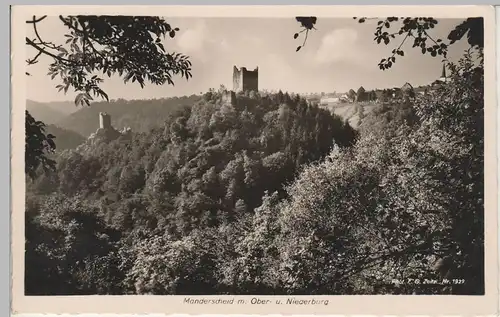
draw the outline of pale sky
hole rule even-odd
[[[415,86],[431,83],[441,75],[441,58],[421,54],[420,50],[411,48],[412,41],[404,45],[405,57],[399,57],[396,63],[390,70],[382,71],[376,66],[381,59],[387,57],[399,42],[387,45],[377,44],[373,40],[376,21],[360,24],[351,18],[319,18],[314,32],[310,32],[307,43],[299,52],[294,51],[303,37],[293,40],[293,34],[300,30],[300,25],[292,18],[165,18],[171,25],[181,28],[174,39],[167,37],[164,41],[165,48],[169,51],[181,52],[191,57],[193,78],[188,81],[180,77],[174,77],[175,86],[157,86],[150,84],[143,89],[136,83],[124,84],[121,78],[105,78],[102,88],[106,91],[111,99],[147,99],[196,94],[218,87],[222,84],[231,89],[233,65],[250,69],[259,66],[259,89],[278,90],[300,93],[317,92],[345,92],[352,88],[356,90],[362,85],[365,89],[399,87],[408,82]],[[46,76],[49,57],[43,57],[38,64],[27,67],[32,76],[27,78],[28,99],[39,101],[74,100],[74,92],[68,91],[67,95],[58,92],[55,87],[59,82]],[[47,41],[64,42],[65,27],[55,17],[46,19],[39,24],[39,32]],[[432,32],[433,37],[446,39],[448,32],[461,21],[454,19],[440,19],[438,25]],[[452,45],[449,59],[455,60],[462,55],[467,46],[465,41]],[[33,49],[27,48],[28,57],[34,53]],[[28,36],[32,37],[32,31],[28,29]]]

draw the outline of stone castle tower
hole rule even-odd
[[[99,118],[100,128],[103,129],[110,129],[111,127],[111,119],[110,115],[105,112],[100,112],[99,114]]]
[[[244,66],[239,69],[235,66],[233,66],[233,91],[236,93],[242,91],[258,91],[258,66],[252,71],[247,70]]]
[[[225,104],[231,105],[235,105],[236,103],[236,95],[234,91],[226,91],[222,93],[222,102]]]
[[[444,62],[442,66],[442,71],[441,76],[438,80],[442,82],[449,82],[450,80],[451,79],[447,76],[446,71],[446,66],[447,66]]]
[[[439,80],[445,82],[447,81],[446,70],[446,66],[443,62],[442,69],[441,78],[440,76]]]

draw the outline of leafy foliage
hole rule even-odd
[[[457,294],[484,294],[483,197],[483,90],[482,67],[478,67],[470,54],[452,70],[453,83],[432,95],[422,97],[413,104],[418,120],[411,125],[397,124],[398,128],[389,133],[385,131],[363,130],[359,141],[353,149],[333,152],[328,160],[318,165],[308,167],[288,190],[290,199],[278,206],[282,213],[280,245],[283,280],[287,281],[287,293],[371,294],[388,292],[398,294],[424,293]],[[466,283],[458,285],[394,285],[391,280],[400,278],[457,279],[465,278]],[[385,117],[386,111],[369,113]]]
[[[59,21],[69,30],[65,35],[67,39],[64,44],[48,42],[43,38],[38,29],[38,24],[43,22],[48,16],[38,17],[34,16],[25,22],[33,27],[34,37],[26,37],[26,45],[36,50],[36,55],[26,61],[28,65],[36,64],[41,56],[50,57],[52,61],[49,66],[48,74],[53,81],[57,76],[61,83],[55,87],[67,94],[70,87],[78,93],[75,99],[76,105],[89,105],[96,96],[109,101],[108,95],[102,90],[101,85],[104,80],[101,76],[109,76],[118,75],[123,78],[124,82],[138,82],[142,88],[148,82],[158,85],[168,84],[174,85],[173,76],[178,75],[187,79],[191,78],[191,63],[188,57],[182,54],[174,52],[167,52],[162,41],[167,35],[171,38],[175,37],[178,28],[173,27],[160,17],[120,16],[58,16]],[[46,156],[51,150],[47,147],[30,145],[26,150],[35,150],[26,154],[29,158],[31,166],[27,164],[27,172],[33,174],[32,169],[38,166],[38,161],[50,164],[50,159]],[[28,132],[39,133],[28,137],[30,140],[37,139],[51,139],[39,129],[28,128]],[[27,124],[33,120],[31,116],[26,118]]]
[[[44,154],[47,153],[52,153],[55,149],[54,136],[51,134],[45,134],[45,125],[42,121],[37,121],[32,117],[28,111],[26,111],[26,115],[25,128],[26,132],[25,143],[25,174],[34,179],[37,170],[40,166],[44,171],[53,170],[55,167],[55,162]]]
[[[30,295],[67,295],[68,293],[81,295],[100,294],[116,294],[121,289],[119,285],[123,279],[119,270],[118,245],[120,238],[120,233],[107,227],[101,220],[95,205],[75,198],[71,199],[58,195],[53,195],[38,199],[28,199],[26,215],[26,265],[25,294]]]
[[[42,175],[29,188],[42,202],[58,192],[71,201],[78,198],[99,206],[98,214],[110,227],[124,235],[120,255],[125,276],[121,278],[124,293],[185,294],[197,289],[201,292],[245,292],[251,289],[272,291],[263,280],[256,284],[252,276],[258,279],[263,269],[245,273],[241,272],[247,260],[239,258],[240,264],[229,265],[236,255],[231,251],[235,234],[241,235],[247,223],[261,223],[260,217],[275,217],[259,210],[259,205],[267,206],[266,192],[275,192],[273,200],[286,197],[285,184],[291,182],[304,164],[319,160],[327,154],[333,146],[348,147],[355,143],[356,132],[338,118],[299,97],[283,93],[262,96],[253,92],[252,97],[241,94],[237,96],[236,104],[227,104],[222,98],[224,92],[210,92],[205,99],[190,107],[179,109],[166,123],[164,128],[133,135],[131,139],[118,139],[108,144],[94,144],[91,150],[64,151],[57,157],[57,173],[49,177]],[[233,246],[242,252],[251,252],[253,242],[241,236],[246,246]],[[227,245],[219,246],[221,235],[227,238]],[[182,279],[170,280],[171,273]],[[210,243],[217,247],[212,252]]]
[[[374,41],[388,45],[395,40],[399,38],[399,44],[392,50],[391,55],[381,60],[378,65],[381,70],[385,70],[391,68],[396,61],[398,56],[404,56],[403,45],[407,40],[413,40],[412,47],[421,50],[422,54],[429,54],[434,57],[438,56],[447,57],[448,47],[458,41],[467,35],[467,40],[471,48],[482,48],[484,45],[484,22],[482,17],[478,17],[468,18],[450,31],[446,41],[442,39],[433,37],[430,31],[438,24],[438,20],[431,17],[392,17],[382,18],[353,17],[360,23],[364,23],[370,20],[376,20],[377,24],[374,34]],[[303,45],[297,48],[297,52],[306,43],[308,32],[313,29],[317,19],[316,17],[296,17],[297,21],[301,24],[306,34]],[[299,34],[295,32],[294,39],[298,38]]]
[[[276,94],[238,93],[235,102],[228,102],[224,88],[210,91],[191,105],[177,108],[162,127],[111,141],[89,144],[83,149],[60,152],[56,158],[56,174],[35,174],[27,193],[26,240],[26,292],[31,295],[50,294],[432,294],[484,294],[484,63],[480,48],[467,54],[458,64],[450,66],[452,80],[425,95],[403,101],[382,104],[363,118],[359,131],[355,131],[339,118],[298,96],[280,92]],[[391,280],[405,278],[464,279],[464,284],[396,284]],[[306,30],[314,29],[315,19],[305,18],[299,21]],[[43,125],[31,120],[30,124],[43,133]]]
[[[167,35],[173,39],[179,29],[173,27],[163,19],[158,17],[122,16],[58,16],[59,21],[68,28],[66,44],[57,44],[46,42],[38,32],[37,24],[42,22],[47,16],[37,18],[33,16],[32,20],[25,21],[33,26],[36,37],[32,39],[26,37],[26,44],[37,51],[37,55],[28,61],[28,65],[35,63],[40,55],[50,56],[54,61],[50,64],[48,74],[53,79],[58,75],[63,83],[55,87],[62,91],[67,92],[70,87],[79,93],[74,103],[87,104],[95,97],[101,97],[108,100],[108,95],[99,87],[103,80],[97,73],[110,77],[116,74],[123,77],[125,83],[137,81],[143,88],[147,81],[157,85],[169,84],[173,86],[173,75],[180,75],[188,80],[191,76],[191,63],[187,56],[173,52],[167,52],[162,42]]]
[[[315,29],[314,25],[316,24],[317,18],[315,17],[296,17],[296,21],[301,24],[301,28],[303,28],[299,32],[294,34],[294,39],[297,39],[299,36],[299,34],[305,32],[305,36],[304,39],[303,44],[297,47],[296,49],[297,53],[306,43],[308,34],[310,30]]]
[[[453,81],[436,90],[399,104],[384,104],[367,114],[356,135],[341,120],[295,96],[282,93],[271,95],[238,95],[235,104],[228,104],[222,97],[225,92],[212,90],[197,104],[180,110],[167,121],[164,128],[134,135],[131,140],[116,140],[84,153],[66,152],[58,157],[58,170],[53,191],[59,190],[64,195],[54,205],[56,194],[33,190],[39,202],[33,217],[29,216],[28,266],[46,270],[40,275],[75,282],[55,283],[59,289],[36,290],[44,293],[200,294],[484,294],[484,275],[483,100],[482,52],[478,62],[471,53],[451,69]],[[59,237],[71,238],[69,223],[80,223],[88,238],[104,230],[121,234],[92,242],[95,246],[73,256],[94,259],[80,267],[68,259],[74,247],[64,247]],[[466,283],[450,285],[396,284],[393,278],[464,279]],[[50,217],[41,210],[88,210],[102,225],[84,225],[78,214],[53,213]],[[56,251],[47,255],[40,251],[42,247]],[[51,226],[60,216],[64,225]],[[101,288],[89,281],[100,281]]]

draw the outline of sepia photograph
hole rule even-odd
[[[485,172],[496,177],[496,169],[485,171],[485,20],[484,16],[441,17],[428,10],[426,16],[387,10],[385,15],[369,16],[365,10],[358,15],[328,16],[299,13],[286,16],[169,16],[167,10],[161,12],[114,14],[85,11],[56,14],[38,9],[18,16],[24,24],[24,58],[16,76],[24,81],[24,98],[17,109],[25,117],[24,176],[24,209],[22,213],[23,296],[150,295],[181,295],[184,305],[209,304],[213,296],[249,295],[246,304],[266,304],[260,296],[284,296],[283,305],[328,305],[328,295],[441,295],[486,296],[485,205]]]

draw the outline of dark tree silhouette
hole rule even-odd
[[[51,134],[45,134],[45,125],[43,122],[35,120],[26,110],[25,130],[26,128],[25,141],[25,172],[29,177],[34,178],[36,175],[37,168],[42,167],[45,171],[54,170],[55,166],[55,162],[47,157],[46,157],[45,153],[52,153],[55,149],[54,136]]]
[[[27,60],[28,65],[36,63],[41,55],[50,56],[53,60],[49,67],[49,74],[53,80],[59,75],[63,84],[55,86],[61,91],[67,92],[70,87],[80,93],[75,101],[87,105],[92,98],[91,94],[95,97],[101,97],[107,100],[109,96],[98,86],[103,80],[96,73],[109,77],[117,74],[123,77],[125,83],[137,81],[143,87],[147,81],[159,85],[168,84],[173,85],[173,75],[180,75],[188,80],[191,76],[191,62],[187,56],[174,52],[167,52],[161,40],[168,35],[173,38],[179,29],[173,27],[160,17],[112,16],[58,16],[60,22],[68,28],[66,44],[46,42],[36,27],[48,16],[39,17],[33,16],[32,20],[25,21],[32,26],[36,37],[32,39],[26,36],[26,44],[38,51],[35,56]]]
[[[413,40],[412,48],[417,48],[421,50],[423,54],[431,54],[432,57],[438,56],[447,57],[448,47],[466,36],[470,47],[482,48],[484,44],[484,21],[482,17],[474,17],[466,19],[449,32],[446,41],[439,38],[433,38],[429,31],[437,25],[438,21],[431,17],[415,17],[417,18],[404,17],[370,18],[364,17],[360,18],[354,17],[360,23],[364,23],[370,20],[378,21],[374,34],[374,39],[378,44],[383,43],[388,46],[393,40],[398,40],[399,44],[392,50],[391,55],[381,60],[378,65],[381,70],[385,70],[391,68],[396,61],[396,56],[404,56],[404,52],[401,48],[407,40]],[[302,28],[301,33],[305,31],[305,35],[303,44],[297,48],[297,52],[306,42],[309,31],[313,30],[317,21],[317,17],[296,17]],[[300,34],[294,33],[294,39],[298,38]]]
[[[187,79],[191,77],[191,63],[188,57],[179,53],[167,51],[162,42],[162,38],[175,36],[179,28],[173,27],[163,19],[158,17],[122,16],[80,16],[58,16],[59,21],[69,30],[64,35],[67,39],[65,43],[55,43],[46,41],[37,26],[45,20],[47,16],[35,17],[25,22],[33,27],[34,38],[26,37],[26,45],[35,49],[37,53],[26,61],[29,66],[37,63],[42,55],[51,58],[48,73],[53,80],[57,78],[61,82],[55,87],[65,93],[72,87],[77,93],[75,100],[76,105],[89,105],[95,96],[108,100],[108,95],[100,87],[104,76],[110,77],[117,74],[126,82],[138,82],[142,88],[148,82],[158,85],[168,84],[174,86],[173,75],[179,75]],[[41,126],[27,112],[26,123],[26,153],[27,163],[26,172],[36,169],[41,161],[44,166],[54,164],[45,155],[51,147],[29,144],[28,141],[32,142],[47,139]]]
[[[484,295],[484,57],[480,48],[457,63],[449,63],[449,82],[411,100],[388,100],[365,112],[364,104],[355,104],[361,123],[356,131],[339,116],[300,96],[281,91],[277,93],[240,93],[231,104],[224,100],[225,91],[212,89],[205,95],[152,101],[109,102],[106,107],[118,126],[127,123],[115,108],[130,114],[126,108],[139,108],[144,113],[131,116],[146,126],[162,117],[163,126],[139,133],[139,125],[129,137],[112,140],[88,139],[76,149],[56,153],[56,172],[49,175],[37,173],[35,181],[28,184],[26,194],[26,223],[25,291],[27,295],[151,294],[258,295],[349,294],[427,294]],[[27,162],[40,172],[40,166],[50,165],[40,153],[50,152],[53,146],[49,128],[27,114]],[[464,281],[451,285],[397,284],[388,281],[397,276]],[[94,118],[101,104],[96,103],[76,118]],[[300,18],[305,33],[314,28],[316,18]],[[402,89],[395,88],[380,92],[383,101]],[[358,96],[369,93],[360,88]],[[352,88],[348,95],[357,97]]]

